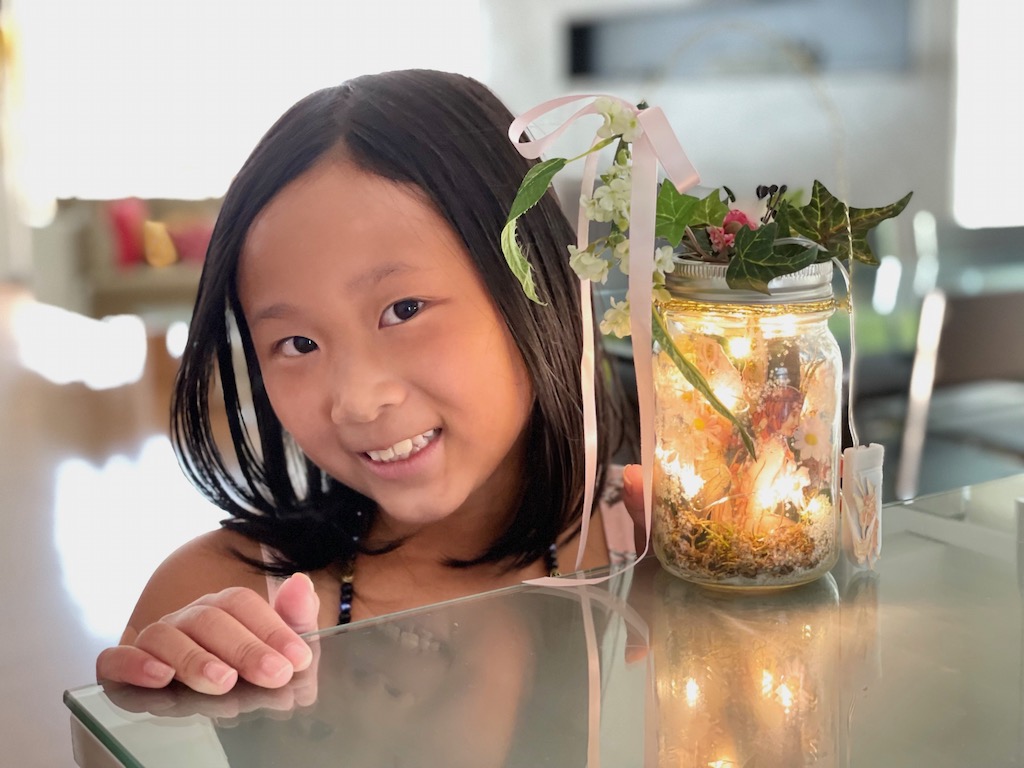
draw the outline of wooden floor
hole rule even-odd
[[[0,559],[6,575],[2,591],[5,619],[0,624],[0,764],[24,768],[73,766],[69,736],[69,713],[60,700],[65,689],[93,682],[95,656],[103,647],[116,642],[137,596],[153,568],[174,548],[201,531],[215,527],[221,515],[195,493],[179,471],[166,437],[168,389],[177,365],[166,349],[163,334],[129,323],[122,329],[36,305],[21,288],[0,285]],[[135,383],[116,386],[115,374],[132,375],[142,375]]]

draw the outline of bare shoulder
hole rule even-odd
[[[205,595],[215,593],[230,587],[243,587],[252,589],[265,597],[267,592],[265,575],[240,559],[236,552],[251,558],[260,558],[260,548],[258,543],[238,533],[223,528],[202,535],[181,546],[163,561],[150,578],[135,608],[125,634],[133,636],[137,631]]]

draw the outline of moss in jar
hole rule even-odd
[[[774,525],[767,525],[747,526],[736,524],[732,515],[726,514],[717,520],[714,512],[694,510],[681,494],[672,498],[659,497],[656,508],[662,518],[656,532],[655,543],[664,560],[699,580],[712,583],[773,581],[815,571],[832,548],[832,536],[828,526],[818,524],[806,514],[801,516],[790,508],[775,516]],[[830,500],[820,495],[818,503],[820,517],[826,521],[830,516]],[[742,505],[741,499],[728,500]]]

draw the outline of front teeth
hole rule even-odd
[[[389,447],[379,451],[366,451],[369,458],[376,462],[390,462],[405,459],[416,453],[428,444],[437,435],[437,429],[433,429],[411,438],[407,438]]]

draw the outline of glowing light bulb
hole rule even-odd
[[[750,338],[745,336],[731,337],[727,342],[729,353],[734,359],[740,359],[748,357],[751,353],[752,349],[752,344]]]
[[[685,495],[689,498],[696,496],[704,486],[704,479],[697,474],[692,464],[681,464],[675,451],[666,451],[658,446],[655,452],[658,460],[666,473],[674,478],[680,485]]]
[[[693,678],[689,678],[686,682],[685,687],[685,695],[687,703],[690,707],[694,707],[699,699],[700,693],[700,688],[697,682]]]

